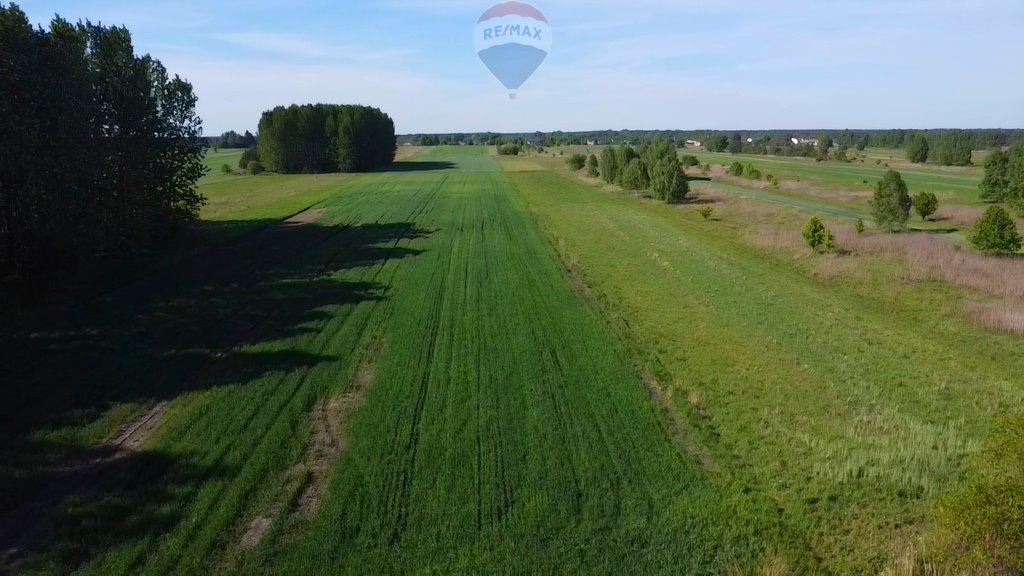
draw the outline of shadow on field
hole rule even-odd
[[[156,451],[134,452],[129,451],[111,452],[100,448],[81,454],[82,459],[51,471],[51,479],[59,489],[51,489],[37,496],[34,507],[18,510],[20,517],[10,517],[8,524],[18,523],[18,531],[5,536],[4,547],[0,549],[0,573],[43,571],[57,566],[66,571],[79,566],[100,554],[128,543],[156,539],[180,522],[187,508],[180,500],[182,493],[194,492],[197,487],[211,480],[231,477],[233,472],[218,465],[198,465],[200,460]],[[102,465],[86,466],[94,459],[102,460]]]
[[[456,163],[445,161],[399,161],[394,163],[388,168],[387,172],[414,172],[450,170],[456,168]]]
[[[258,346],[319,330],[318,323],[333,317],[335,307],[386,298],[387,286],[372,280],[350,281],[337,276],[344,270],[415,256],[421,252],[398,245],[400,241],[429,236],[430,232],[408,222],[347,226],[289,223],[273,223],[232,243],[189,257],[84,303],[34,319],[18,328],[0,327],[0,485],[0,557],[30,528],[18,518],[46,518],[45,508],[65,500],[71,503],[82,493],[81,505],[66,506],[59,540],[76,539],[74,525],[99,540],[81,544],[90,548],[115,545],[121,530],[162,529],[176,512],[162,509],[159,491],[173,492],[176,485],[228,471],[191,469],[192,465],[169,455],[133,451],[126,455],[103,455],[63,434],[38,435],[37,430],[80,429],[120,403],[153,405],[188,392],[229,384],[245,384],[270,373],[285,373],[335,359],[329,356]],[[158,509],[142,527],[124,524],[120,510]],[[252,222],[220,223],[217,234],[226,237],[224,227],[254,228]]]

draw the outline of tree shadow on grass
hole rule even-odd
[[[235,473],[221,465],[202,465],[199,458],[156,451],[137,452],[95,449],[81,455],[83,459],[51,472],[61,488],[51,490],[37,498],[35,506],[21,511],[22,517],[9,519],[9,523],[19,522],[21,529],[7,538],[0,552],[0,572],[11,573],[52,570],[56,566],[67,571],[79,568],[92,558],[130,542],[152,541],[170,530],[182,520],[187,509],[180,500],[182,493],[194,492],[202,484],[218,478],[231,478]],[[83,464],[93,459],[101,462],[90,467]]]
[[[385,172],[413,172],[436,171],[450,170],[456,168],[456,163],[445,161],[399,161],[393,163]]]
[[[94,454],[95,449],[73,441],[53,441],[62,434],[38,435],[37,430],[80,430],[117,405],[151,405],[176,398],[183,393],[229,384],[244,385],[270,373],[286,373],[338,359],[289,348],[288,339],[318,330],[343,306],[386,298],[388,286],[376,280],[373,272],[385,261],[413,257],[421,252],[403,245],[432,233],[408,221],[352,226],[271,224],[237,241],[179,261],[86,301],[0,330],[0,452],[0,553],[27,528],[17,520],[29,511],[75,496],[79,488],[88,489],[88,483],[68,480],[74,475],[92,477],[75,463],[93,463],[88,468],[150,470],[159,484],[161,466],[142,460],[161,457],[136,453],[116,459]],[[90,532],[108,532],[109,541],[117,540],[117,512],[87,512],[81,521],[94,524]],[[110,492],[95,500],[116,503],[120,497],[145,507],[146,491],[127,493],[104,481]],[[185,472],[183,478],[209,477],[214,471]],[[253,222],[238,222],[251,233]],[[77,510],[92,510],[88,499]],[[174,462],[165,462],[166,470],[176,469]],[[95,526],[110,520],[110,529]],[[232,224],[216,223],[222,229]]]

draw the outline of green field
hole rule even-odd
[[[1024,409],[1020,336],[977,328],[957,313],[966,291],[935,281],[905,281],[902,261],[882,254],[848,259],[851,269],[823,276],[824,260],[761,247],[750,239],[753,223],[737,218],[704,221],[690,205],[670,206],[582,182],[566,171],[562,157],[495,158],[486,147],[428,148],[388,172],[358,175],[208,176],[199,188],[209,200],[199,225],[180,240],[174,261],[78,306],[1,333],[0,367],[23,386],[1,392],[6,415],[0,433],[0,544],[10,544],[9,511],[32,545],[0,558],[0,572],[101,574],[514,572],[518,573],[877,574],[929,530],[935,500],[959,483],[967,456],[980,448],[994,419]],[[808,209],[847,219],[862,213],[825,201],[734,186],[730,193],[769,211],[765,218],[802,221]],[[223,153],[206,157],[214,165],[230,159]]]
[[[736,161],[751,164],[766,175],[771,174],[782,180],[792,180],[798,178],[803,182],[828,188],[837,188],[871,194],[875,185],[890,168],[885,167],[885,162],[892,162],[891,168],[900,171],[911,192],[927,191],[935,193],[943,201],[961,204],[981,204],[977,191],[984,172],[977,168],[953,169],[927,165],[923,166],[907,165],[902,161],[898,166],[896,161],[883,161],[883,165],[877,165],[871,160],[861,163],[839,163],[834,161],[819,163],[811,159],[696,152],[696,156],[703,163],[728,165]],[[694,152],[684,150],[680,154],[689,154]]]

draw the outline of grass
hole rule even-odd
[[[956,260],[963,283],[941,273],[947,252],[905,251],[902,237],[836,235],[855,248],[845,256],[813,256],[800,247],[799,228],[809,211],[820,211],[834,228],[863,213],[830,200],[714,183],[694,185],[716,209],[708,222],[691,205],[671,206],[586,184],[566,171],[563,157],[495,158],[486,147],[440,147],[411,151],[390,172],[359,175],[243,176],[201,183],[210,202],[182,257],[112,292],[27,327],[1,333],[0,369],[19,386],[3,388],[0,403],[0,538],[5,513],[55,488],[61,497],[18,573],[407,573],[412,572],[879,573],[927,528],[932,504],[959,481],[966,457],[977,451],[993,419],[1024,408],[1019,336],[977,327],[962,316],[993,316],[991,299],[1020,295],[983,290],[1016,277],[987,260]],[[153,407],[161,407],[154,433],[141,448],[112,448],[103,440]],[[319,413],[359,392],[360,404],[344,417]],[[280,220],[315,206],[319,218],[304,225],[280,226]],[[68,463],[98,461],[87,473]],[[344,428],[324,441],[322,428]]]
[[[208,169],[207,174],[200,180],[200,184],[204,185],[209,183],[220,182],[239,178],[240,176],[233,173],[240,169],[238,165],[243,153],[243,149],[224,149],[216,151],[208,149],[203,159],[203,163]],[[231,169],[232,173],[223,173],[222,168],[223,164],[227,164]]]
[[[875,185],[890,168],[867,161],[863,163],[839,163],[834,161],[819,163],[810,159],[698,152],[685,150],[680,153],[695,154],[702,163],[727,165],[738,160],[744,163],[750,163],[764,174],[773,174],[781,180],[794,180],[798,178],[809,185],[855,191],[870,195]],[[900,172],[912,192],[929,191],[939,195],[940,201],[963,204],[981,204],[978,188],[984,173],[978,168],[945,168],[928,165],[921,166],[897,165],[890,163],[892,167]]]
[[[733,485],[777,501],[779,515],[802,539],[779,551],[785,558],[834,573],[878,573],[896,552],[897,544],[923,529],[933,500],[958,481],[963,458],[977,449],[993,416],[1019,411],[1024,403],[1017,337],[973,328],[957,314],[958,291],[942,283],[900,283],[902,264],[882,254],[859,262],[856,272],[832,278],[822,276],[819,259],[762,249],[746,238],[752,223],[723,216],[722,222],[704,222],[692,208],[671,206],[595,189],[553,173],[510,173],[510,178],[569,261],[574,262],[606,314],[616,320],[621,334],[675,392],[676,408]]]
[[[85,432],[100,421],[108,431],[159,401],[167,401],[158,429],[145,448],[102,462],[92,481],[70,495],[54,519],[55,530],[18,569],[25,573],[193,573],[210,571],[341,572],[471,571],[500,568],[534,572],[600,570],[698,573],[760,561],[785,534],[766,495],[721,491],[715,478],[672,439],[669,422],[601,317],[576,292],[555,254],[491,157],[479,149],[436,149],[397,172],[344,178],[319,202],[323,215],[316,223],[251,234],[227,248],[134,285],[65,319],[60,328],[9,338],[2,365],[18,382],[37,382],[2,404],[20,409],[19,419],[4,419],[6,433],[3,506],[31,497],[35,485],[56,479],[51,464],[84,457],[105,431]],[[373,361],[375,378],[347,428],[348,446],[333,465],[321,508],[309,521],[291,511],[311,476],[305,463],[312,409],[327,397],[345,393],[360,366]],[[271,529],[254,551],[239,545],[254,518],[267,517]],[[245,207],[256,217],[288,212],[289,195],[261,207]]]

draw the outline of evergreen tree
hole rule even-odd
[[[921,164],[927,162],[929,157],[930,149],[929,143],[926,137],[922,134],[916,134],[911,139],[906,148],[906,157],[908,161]]]
[[[872,210],[875,221],[881,227],[892,231],[903,228],[908,220],[912,201],[909,195],[907,186],[898,171],[889,170],[877,184],[872,203]]]
[[[1022,239],[1012,218],[1001,206],[990,206],[976,224],[972,233],[969,238],[972,245],[979,250],[991,252],[1015,252],[1021,249]]]

